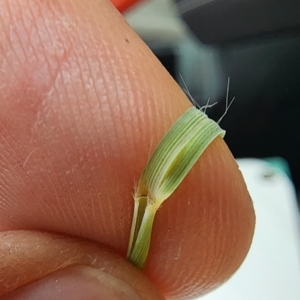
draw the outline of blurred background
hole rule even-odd
[[[227,81],[230,76],[229,99],[236,98],[221,125],[227,132],[225,139],[236,158],[247,157],[265,158],[274,157],[284,158],[280,162],[285,169],[287,161],[293,182],[299,195],[300,185],[300,44],[300,0],[294,0],[142,0],[112,0],[126,18],[133,28],[149,46],[172,76],[183,86],[181,75],[192,97],[201,105],[205,105],[210,97],[211,103],[218,103],[206,112],[213,119],[218,120],[225,110],[225,104]]]

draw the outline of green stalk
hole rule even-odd
[[[210,119],[203,112],[193,107],[185,112],[175,123],[158,145],[143,172],[139,180],[134,196],[134,212],[132,225],[130,235],[127,255],[129,260],[134,264],[140,268],[144,267],[146,261],[150,245],[152,227],[157,209],[176,189],[183,180],[204,151],[214,139],[218,136],[224,137],[225,133],[216,122]]]
[[[147,258],[149,250],[151,238],[151,233],[156,212],[156,208],[152,205],[148,205],[144,211],[143,220],[140,225],[139,231],[135,241],[135,243],[131,253],[130,254],[130,261],[135,265],[140,268],[143,268]]]

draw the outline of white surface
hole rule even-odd
[[[263,161],[252,159],[247,159],[238,161],[249,191],[252,197],[256,213],[256,228],[253,243],[246,259],[240,268],[229,281],[214,291],[198,299],[204,300],[300,300],[300,226],[298,210],[293,186],[287,176],[279,171],[274,170],[271,165]]]

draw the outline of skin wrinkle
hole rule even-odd
[[[90,227],[89,225],[89,221],[84,209],[84,207],[77,208],[74,201],[73,203],[72,201],[72,206],[70,206],[70,210],[72,208],[74,212],[73,213],[74,215],[76,215],[72,218],[76,220],[75,216],[80,216],[80,212],[78,210],[85,212],[82,215],[81,221],[84,225],[86,228]],[[79,160],[79,161],[81,165],[81,170],[84,170],[88,162],[87,159],[88,153],[87,146],[86,149],[82,148],[79,148],[79,154],[78,152]],[[87,128],[87,126],[85,129],[88,134],[87,133],[86,143],[89,144],[90,144],[91,140],[91,136],[90,132],[91,128]],[[87,181],[88,179],[88,175],[86,175]],[[82,187],[83,193],[84,195],[84,189]],[[70,200],[72,196],[70,194]],[[84,117],[85,116],[82,116],[82,120]],[[84,196],[83,194],[82,198],[84,198]],[[81,110],[79,109],[78,109],[79,111]],[[67,203],[66,206],[68,206]],[[88,103],[87,106],[89,105]]]
[[[36,124],[40,123],[39,122],[39,120],[38,120],[40,115],[42,115],[38,112],[40,111],[37,111],[37,116],[38,118],[35,124],[32,128],[36,128]],[[51,90],[51,87],[49,87],[48,90]],[[19,36],[19,40],[21,38],[23,38]],[[17,72],[13,72],[14,74]],[[55,81],[55,77],[53,80]],[[46,94],[47,94],[46,90],[45,93]],[[27,32],[26,29],[25,32]],[[18,44],[20,44],[19,42]],[[22,46],[22,43],[21,44]],[[43,107],[43,104],[42,105]]]
[[[10,25],[9,31],[3,30],[1,31],[6,38],[6,43],[0,43],[0,45],[7,45],[11,47],[9,50],[11,50],[13,51],[15,55],[14,55],[18,63],[19,63],[23,62],[21,61],[20,52],[18,56],[16,52],[15,51],[14,44],[10,42],[9,34],[11,33],[12,29],[16,27],[17,25],[17,20],[9,20],[14,17],[14,13],[13,15],[10,10],[10,8],[9,4],[7,8],[8,12],[6,16],[8,19],[9,17],[8,24],[12,24],[14,25]],[[19,74],[17,73],[11,72],[13,75],[14,76],[17,78]],[[10,53],[8,50],[8,49],[4,49],[3,53],[6,54],[7,52]],[[8,64],[13,70],[13,66],[12,62],[11,64],[8,63]],[[23,56],[24,56],[25,59],[25,53]],[[16,8],[18,7],[17,5]],[[5,18],[4,14],[3,15]],[[23,50],[22,47],[21,49]],[[5,10],[4,11],[5,13]],[[5,59],[5,56],[4,57]]]
[[[66,201],[64,206],[67,207],[68,211],[70,216],[72,216],[72,220],[74,225],[77,226],[76,219],[76,214],[78,215],[77,209],[76,208],[73,202],[72,202],[68,204],[67,205]],[[64,198],[68,199],[72,199],[71,189],[71,187],[68,180],[68,176],[65,171],[65,173],[63,174],[61,174],[61,176],[66,184],[66,185],[70,187],[68,190],[67,188],[67,196]],[[65,219],[67,223],[68,218],[66,216]],[[63,211],[63,207],[61,208]],[[83,213],[83,217],[85,216]]]
[[[227,222],[226,218],[224,218],[224,207],[226,207],[226,203],[224,203],[224,194],[220,194],[218,201],[215,206],[215,207],[217,211],[215,212],[211,212],[212,216],[212,218],[214,214],[219,217],[216,218],[216,222],[218,222],[217,226],[213,228],[214,232],[213,230],[212,236],[216,236],[219,234],[216,229],[222,226],[226,228],[228,223]],[[222,240],[222,243],[218,244],[218,248],[214,247],[213,249],[217,257],[215,266],[211,266],[214,268],[214,272],[217,273],[220,268],[222,268],[223,263],[221,254],[224,253],[224,243]],[[216,173],[220,175],[220,171],[221,165],[223,168],[227,166],[223,164],[223,160],[220,156],[218,163],[215,168],[216,168]],[[222,179],[225,181],[225,185],[227,185],[228,177]],[[210,180],[213,180],[212,176],[210,176]],[[218,180],[222,180],[221,178]]]
[[[64,197],[61,196],[57,187],[60,185],[56,184],[61,181],[59,174],[60,176],[59,172],[57,172],[54,168],[54,172],[52,172],[52,176],[49,176],[49,181],[52,188],[51,190],[53,191],[57,205],[55,206],[57,211],[57,215],[62,219],[62,222],[67,222],[68,218],[69,208],[69,206],[64,206],[62,205],[63,203]],[[49,166],[46,168],[50,170],[52,168]],[[53,201],[53,199],[48,199],[51,201]],[[65,207],[68,209],[63,209]],[[36,229],[36,227],[32,228],[35,229]],[[48,212],[51,213],[51,211]]]
[[[140,131],[136,133],[145,132],[144,123],[149,124],[149,118],[147,118],[148,114],[146,114],[142,106],[141,107],[141,102],[145,101],[149,101],[145,96],[141,87],[147,84],[143,82],[140,82],[137,74],[137,70],[142,71],[140,65],[137,65],[128,57],[128,53],[125,56],[123,52],[124,57],[124,61],[126,61],[128,65],[127,67],[123,64],[121,65],[123,69],[124,74],[128,79],[128,87],[131,83],[131,87],[130,96],[128,96],[128,101],[130,109],[129,111],[132,120],[136,117],[136,123],[143,127],[142,129],[138,128],[132,128],[133,132],[137,129]],[[147,144],[149,140],[144,139],[142,144]],[[135,101],[133,91],[134,91],[136,98],[140,100],[137,102]],[[138,145],[137,149],[142,145]],[[146,112],[148,113],[148,109]]]
[[[180,205],[180,203],[178,203],[177,206],[177,215],[180,214],[183,208],[186,208],[186,214],[189,215],[189,206],[187,205]],[[186,218],[182,224],[181,222],[181,227],[183,232],[187,233],[189,232],[189,228],[187,228],[187,220]],[[181,268],[179,271],[178,277],[179,279],[182,275],[183,271]],[[180,250],[180,254],[182,255],[181,246],[182,248],[181,241],[179,241],[179,246],[178,246]],[[181,282],[178,282],[178,278],[173,284],[181,284]],[[184,200],[188,203],[189,200]],[[168,284],[172,284],[171,282]],[[175,222],[178,223],[178,222],[179,221]],[[192,246],[191,244],[190,247]]]
[[[79,70],[78,74],[84,74],[82,67],[81,69],[81,65],[80,63],[76,64],[78,65],[78,70]],[[73,210],[76,211],[75,202],[72,202],[73,206]],[[83,120],[84,116],[81,116],[79,113],[77,118],[82,118]],[[90,224],[89,223],[87,219],[85,219],[85,220],[86,225]],[[80,79],[82,80],[79,80],[80,83],[83,82],[83,78]],[[78,111],[82,110],[81,111],[83,110],[79,108],[78,108]],[[77,58],[75,61],[78,62]],[[66,84],[62,85],[64,86],[65,85],[66,87]],[[78,101],[75,102],[78,103]],[[92,129],[93,128],[89,129],[92,130]],[[65,77],[64,75],[63,77]],[[71,86],[73,86],[72,84]]]
[[[62,213],[63,217],[63,218],[61,218],[59,213],[58,214],[58,221],[60,218],[63,220],[68,220],[68,216],[73,216],[76,210],[74,206],[74,211],[72,211],[71,210],[69,204],[67,207],[67,211],[64,210],[64,206],[60,205],[64,198],[68,198],[66,197],[62,197],[56,187],[61,180],[63,180],[66,182],[67,182],[67,178],[66,177],[64,173],[64,175],[60,172],[55,172],[55,177],[53,181],[52,178],[51,176],[52,183],[51,185],[56,195],[56,201],[58,201],[58,206],[57,206]],[[69,190],[67,191],[70,197],[71,197]],[[75,225],[74,219],[72,219]],[[73,205],[72,201],[70,204]]]
[[[38,202],[37,200],[37,205],[40,207],[41,211],[45,211],[45,215],[54,215],[57,220],[59,219],[61,215],[57,206],[50,210],[48,206],[44,204],[46,204],[46,200],[43,195],[48,193],[44,191],[43,190],[42,196]],[[57,200],[59,196],[55,188],[53,189],[55,186],[51,176],[50,177],[49,171],[48,172],[44,172],[43,176],[39,176],[40,185],[46,187],[51,195],[53,190],[53,193],[56,197]],[[50,170],[49,169],[45,160],[42,160],[45,166],[45,170]],[[34,221],[32,224],[32,228],[34,229],[36,227]],[[52,181],[52,185],[47,183],[49,179],[51,183]],[[65,216],[65,213],[62,214]]]
[[[152,115],[158,108],[149,104],[149,109],[140,109],[140,103],[146,101],[150,103],[151,99],[157,98],[159,99],[164,98],[158,93],[161,92],[154,87],[150,86],[147,97],[144,96],[142,91],[141,86],[145,86],[149,84],[143,80],[148,77],[154,77],[156,76],[155,72],[152,72],[141,78],[138,78],[134,72],[131,78],[132,85],[125,88],[129,91],[134,91],[136,97],[140,101],[135,102],[133,106],[129,105],[130,109],[129,111],[132,115],[134,110],[137,110],[136,116],[140,122],[136,122],[142,126],[145,124],[151,125],[150,130],[150,136],[154,136],[159,141],[163,136],[157,136],[157,129],[156,131],[157,125],[153,121]],[[136,70],[141,70],[141,66],[134,64],[129,60],[129,69],[128,67],[124,69],[124,74],[131,74],[131,69]],[[163,106],[165,102],[161,101],[162,107],[159,108],[164,116],[169,110],[170,108]],[[117,52],[114,50],[117,56],[121,57],[121,53]],[[125,60],[128,66],[128,61],[127,57],[125,56]],[[146,140],[145,143],[149,143],[149,140]],[[135,55],[140,55],[139,53],[135,53]],[[163,128],[166,130],[169,128],[165,127]],[[130,95],[127,99],[131,99]],[[122,52],[123,57],[125,55]],[[153,148],[151,152],[153,152]],[[131,123],[134,124],[134,122]],[[141,145],[138,146],[141,147]]]
[[[90,198],[87,200],[90,205],[90,208],[92,212],[92,219],[96,219],[95,208],[95,202]],[[94,235],[92,223],[91,225],[89,221],[88,223],[88,229],[91,233],[91,237],[92,236]],[[92,174],[94,182],[95,181],[97,180],[94,174]],[[94,149],[95,148],[95,144],[93,144]],[[87,219],[90,219],[88,218],[90,217],[86,216]],[[102,214],[103,216],[103,211]],[[91,169],[91,166],[90,167]]]
[[[18,40],[16,44],[23,49],[23,53],[28,53],[32,55],[26,57],[26,62],[33,60],[32,64],[35,64],[35,62],[40,61],[40,54],[43,53],[44,60],[47,67],[47,71],[43,73],[43,83],[48,82],[47,87],[44,93],[47,94],[47,90],[51,90],[52,86],[60,72],[61,67],[64,61],[66,61],[70,52],[70,48],[65,46],[62,50],[62,54],[58,55],[58,53],[51,53],[53,48],[53,44],[55,44],[55,36],[57,41],[61,44],[58,31],[57,33],[57,27],[52,27],[50,21],[47,27],[45,21],[46,20],[45,16],[38,17],[38,14],[35,15],[32,9],[28,5],[28,9],[30,12],[31,18],[26,17],[20,18],[20,21],[23,22],[23,26],[24,32],[27,36],[27,42],[22,40],[24,38],[23,34],[18,34]],[[32,49],[30,52],[24,50],[24,46],[26,48]],[[31,19],[30,25],[26,26],[27,21]],[[38,48],[33,46],[38,44],[43,46]],[[44,30],[45,34],[41,35],[41,30]],[[41,69],[39,66],[39,74],[41,74]],[[36,20],[38,20],[39,25],[36,24]],[[43,50],[38,52],[34,50]],[[56,16],[53,14],[52,19]],[[50,25],[51,27],[51,35],[50,32]],[[19,56],[15,53],[17,58]],[[44,79],[48,77],[47,81]]]
[[[230,227],[229,229],[227,225],[229,224],[226,215],[226,211],[228,211],[224,208],[229,204],[225,203],[226,199],[223,193],[219,198],[216,206],[217,210],[216,215],[218,215],[218,218],[216,218],[218,225],[217,224],[216,228],[222,226],[227,229],[229,233],[230,231]],[[216,248],[214,249],[218,259],[216,259],[216,264],[214,267],[215,271],[214,271],[216,274],[220,274],[219,270],[222,269],[222,265],[224,265],[224,256],[220,254],[224,253],[224,248],[225,244],[224,241],[218,245],[218,248],[214,247]],[[226,167],[226,166],[223,162],[222,157],[220,157],[219,162],[216,166],[216,168],[220,168],[221,166]],[[227,177],[223,179],[225,181],[225,185],[231,185],[231,182],[228,182],[228,177]],[[213,234],[215,236],[219,234],[216,230]],[[217,172],[218,175],[221,172]],[[224,211],[225,213],[225,219],[224,216]],[[228,197],[230,197],[229,194]]]
[[[15,168],[13,168],[13,170],[7,173],[7,176],[4,176],[3,180],[6,186],[8,187],[8,185],[9,184],[5,183],[9,181],[6,181],[8,176],[12,177],[15,177],[15,181],[17,179],[19,180],[17,181],[20,185],[20,179],[25,186],[25,180],[15,172]],[[4,200],[6,195],[8,199],[9,198],[9,194],[7,192],[7,195],[3,193],[3,192],[2,191],[0,195],[0,199],[2,198],[1,196],[2,192],[3,194],[3,196]],[[4,204],[6,203],[2,201],[0,203],[0,208],[5,208],[5,206],[8,206]],[[6,190],[8,191],[10,190],[8,189]],[[2,183],[1,185],[3,186]],[[3,189],[4,190],[5,192],[5,189]],[[27,206],[26,209],[27,211]]]
[[[44,204],[44,200],[42,197],[39,202],[37,200],[35,209],[38,210],[42,210],[42,211],[46,209],[47,211],[47,205],[45,208]],[[48,211],[48,214],[46,210],[45,213],[45,215],[51,214],[52,215],[56,214],[57,219],[62,213],[59,212],[58,207],[55,207],[54,210]],[[27,207],[21,212],[29,216],[32,215],[32,209],[31,207]],[[35,229],[35,220],[33,217],[31,220],[31,228]],[[36,192],[35,190],[31,190],[31,194],[28,195],[28,198],[34,197]],[[42,177],[39,180],[40,185],[43,186],[43,182],[45,182]],[[15,202],[17,202],[17,199],[11,199]],[[18,227],[17,221],[14,227],[13,225],[13,227],[14,229],[16,225]],[[26,176],[27,182],[28,180]],[[51,178],[50,175],[49,178]]]
[[[39,44],[44,46],[47,42],[48,37],[51,44],[54,44],[53,38],[55,34],[48,34],[50,33],[47,27],[45,22],[45,18],[40,15],[39,19],[36,15],[32,18],[35,19],[40,20],[41,24],[41,26],[37,25],[39,27],[37,28],[33,25],[27,32],[31,33],[28,45],[34,44],[34,35],[36,35],[37,40]],[[55,82],[59,72],[59,64],[55,61],[57,61],[58,57],[57,58],[50,61],[50,55],[49,57],[50,51],[45,47],[43,47],[45,62],[46,67],[43,73],[49,75],[49,83],[52,79],[52,86],[54,82]],[[35,51],[35,47],[33,47],[33,57],[36,57],[38,62],[38,56],[39,54]],[[41,73],[41,67],[38,72],[38,76],[36,77],[39,77]],[[47,37],[45,42],[42,38],[44,36],[45,36]],[[57,64],[56,68],[52,68],[54,64]],[[57,74],[53,76],[51,71],[52,69],[54,74],[56,73]],[[51,85],[48,91],[48,92],[52,89]],[[33,13],[31,9],[31,13],[33,16]],[[40,32],[43,30],[44,28],[44,32]],[[30,11],[30,7],[29,5],[29,9]],[[37,51],[40,49],[36,49]]]

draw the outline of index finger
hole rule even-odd
[[[181,90],[150,51],[131,29],[108,1],[47,1],[41,2],[29,1],[4,1],[1,18],[2,78],[0,110],[1,124],[1,180],[0,231],[24,229],[44,230],[82,237],[102,244],[117,251],[125,258],[133,209],[132,193],[134,184],[148,160],[149,154],[178,117],[188,108],[189,104]],[[149,256],[144,272],[167,297],[174,299],[195,296],[207,291],[225,281],[241,264],[250,246],[254,225],[253,207],[243,179],[233,158],[223,140],[217,138],[208,148],[182,184],[157,213]]]

